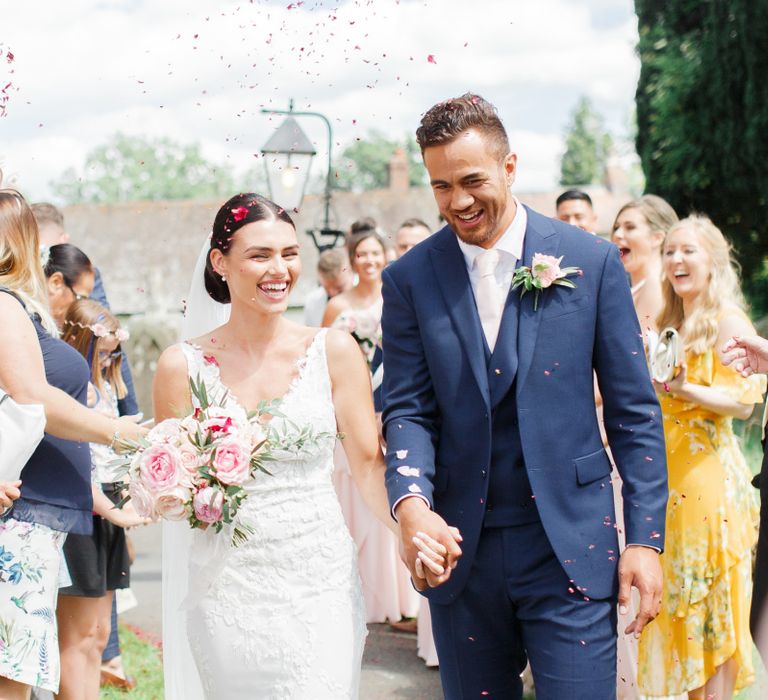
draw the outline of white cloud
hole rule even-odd
[[[589,94],[615,130],[621,129],[632,104],[639,67],[634,52],[636,26],[630,0],[591,0],[577,4],[564,0],[475,0],[371,0],[283,2],[190,0],[151,3],[139,0],[52,1],[16,4],[10,18],[4,17],[2,43],[15,53],[13,85],[6,118],[0,120],[0,156],[33,198],[49,197],[48,181],[70,166],[80,167],[87,151],[116,131],[200,142],[207,155],[245,170],[280,119],[261,115],[261,107],[286,108],[289,96],[296,99],[296,109],[320,111],[332,119],[335,149],[375,128],[395,137],[414,130],[422,113],[438,99],[475,89],[496,104],[522,155],[518,183],[541,189],[555,185],[563,131],[578,95]],[[306,118],[300,122],[318,148],[317,170],[324,168],[327,139],[321,120]],[[10,68],[2,64],[0,82]]]

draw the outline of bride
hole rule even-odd
[[[270,698],[356,699],[366,627],[354,544],[347,529],[332,484],[333,440],[326,440],[313,449],[271,465],[269,474],[253,479],[237,517],[253,529],[245,544],[233,548],[222,534],[190,529],[187,523],[164,523],[163,577],[165,696],[170,700]],[[347,333],[303,327],[282,317],[301,270],[295,226],[285,210],[256,194],[239,194],[224,204],[215,218],[209,246],[204,245],[188,302],[185,336],[195,339],[169,347],[160,357],[154,384],[155,421],[190,414],[196,407],[189,388],[189,377],[204,380],[208,394],[229,405],[252,411],[263,401],[280,400],[279,410],[269,420],[277,429],[310,426],[315,433],[344,434],[343,444],[358,488],[375,514],[394,530],[384,487],[384,464],[378,442],[368,370],[355,342]],[[441,545],[423,545],[424,563],[440,574],[442,567]]]

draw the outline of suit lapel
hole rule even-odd
[[[487,376],[486,345],[469,278],[464,257],[456,241],[455,235],[448,226],[435,235],[440,237],[430,252],[435,274],[449,314],[466,354],[470,367],[483,396],[489,402],[489,390]]]
[[[518,393],[524,383],[533,358],[539,326],[546,303],[548,294],[552,293],[552,289],[544,289],[541,294],[537,309],[534,311],[534,291],[529,292],[519,301],[518,338],[517,348],[518,354],[517,385],[516,389]],[[533,255],[537,253],[556,256],[560,241],[560,236],[546,218],[527,208],[528,219],[524,245],[522,265],[530,267]],[[519,295],[519,288],[514,293]]]

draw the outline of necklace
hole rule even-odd
[[[647,278],[643,278],[645,279],[640,280],[637,284],[633,285],[630,290],[633,297],[642,289],[645,284],[647,280]]]

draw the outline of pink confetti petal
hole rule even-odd
[[[430,54],[429,56],[428,54],[427,60],[429,63],[436,64],[436,60],[434,55]]]

